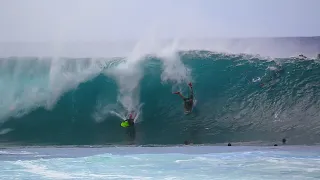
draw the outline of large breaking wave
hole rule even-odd
[[[270,59],[246,55],[238,55],[215,53],[208,51],[183,51],[176,53],[165,53],[140,57],[134,54],[126,58],[59,58],[21,57],[1,58],[0,63],[0,90],[1,94],[0,109],[0,140],[7,143],[30,144],[124,144],[132,143],[139,144],[179,144],[185,140],[189,140],[195,143],[219,143],[231,141],[253,141],[268,142],[277,140],[285,137],[293,144],[318,143],[320,130],[320,83],[320,65],[317,60],[307,59],[303,60],[294,58]],[[193,82],[197,101],[197,105],[194,112],[188,116],[184,115],[181,100],[171,92],[180,90],[187,94],[187,82]],[[131,110],[139,111],[140,115],[135,128],[125,129],[120,126],[120,118],[114,114],[124,115]]]

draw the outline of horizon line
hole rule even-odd
[[[170,41],[175,39],[186,40],[186,41],[193,40],[214,40],[218,39],[225,40],[240,40],[259,39],[287,39],[304,38],[308,39],[309,38],[319,38],[320,40],[320,35],[318,36],[277,36],[271,37],[266,36],[254,37],[212,37],[186,38],[159,38],[160,41]],[[89,41],[87,40],[81,40],[77,41],[73,40],[67,41],[54,41],[56,40],[48,41],[50,40],[46,41],[0,41],[0,43],[52,43],[56,42],[65,43],[108,43],[127,42],[136,42],[141,40],[139,39],[126,39],[128,40],[120,39],[116,40],[112,39],[114,40],[98,40],[100,41],[94,40]]]

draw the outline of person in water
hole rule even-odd
[[[126,122],[128,122],[126,123],[130,126],[128,127],[134,126],[134,118],[135,118],[133,114],[134,113],[130,113],[127,119],[123,121]]]
[[[190,88],[190,93],[189,97],[185,97],[179,92],[177,92],[173,93],[178,95],[183,99],[184,103],[184,108],[186,112],[191,112],[191,111],[193,107],[193,103],[194,97],[193,92],[193,88],[191,83],[188,84]]]

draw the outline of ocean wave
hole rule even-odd
[[[0,89],[1,93],[0,110],[1,129],[14,129],[0,135],[0,141],[22,143],[55,144],[178,144],[186,140],[196,143],[218,143],[230,141],[274,141],[285,137],[290,139],[290,143],[319,143],[318,139],[314,137],[320,133],[319,129],[320,89],[320,65],[318,61],[313,59],[302,60],[293,58],[273,59],[243,54],[236,55],[216,53],[208,51],[187,51],[174,53],[169,50],[158,54],[142,55],[134,54],[126,58],[122,57],[114,58],[58,58],[21,57],[1,58],[0,63]],[[181,100],[171,93],[178,90],[187,95],[187,82],[193,82],[197,104],[195,111],[189,116],[184,115]],[[134,129],[125,129],[119,126],[122,119],[110,112],[116,112],[123,117],[129,111],[137,111],[141,107],[139,120]]]

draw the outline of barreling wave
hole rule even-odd
[[[161,55],[151,55],[139,57],[104,59],[85,58],[81,59],[62,58],[58,59],[29,57],[25,58],[18,57],[4,58],[0,59],[0,89],[1,93],[0,110],[0,139],[2,143],[75,145],[84,144],[180,144],[185,140],[189,140],[195,143],[214,143],[248,141],[268,142],[286,138],[293,144],[319,143],[320,123],[320,65],[318,61],[310,59],[303,60],[291,58],[283,59],[267,59],[246,55],[230,55],[201,51],[185,51],[177,53]],[[187,95],[187,82],[193,82],[197,104],[193,113],[187,116],[183,114],[182,100],[171,92],[179,90]],[[120,125],[120,118],[114,114],[124,116],[128,111],[139,111],[140,115],[135,128],[124,129]]]

